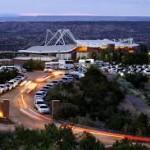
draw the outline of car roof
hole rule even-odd
[[[36,99],[38,98],[35,99],[36,102],[41,101],[42,102],[43,100],[43,102],[45,101],[41,98]]]
[[[52,83],[47,83],[47,85],[55,85]]]
[[[49,107],[45,104],[41,104],[40,106],[39,104],[39,107],[44,106],[48,108]]]
[[[43,94],[43,91],[39,91],[37,92],[35,93],[37,94]]]

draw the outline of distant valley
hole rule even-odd
[[[28,21],[28,22],[10,22],[6,21],[8,22],[0,22],[0,51],[9,50],[13,51],[23,49],[35,45],[39,43],[45,39],[47,29],[52,29],[50,30],[55,31],[59,29],[70,29],[70,31],[74,34],[75,38],[80,39],[102,39],[106,38],[111,39],[115,39],[134,38],[134,41],[140,43],[144,43],[150,46],[150,22],[146,22],[142,21],[141,22],[119,21],[66,21],[64,22],[60,21],[47,22],[43,21],[35,22]]]

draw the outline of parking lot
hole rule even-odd
[[[126,73],[130,74],[139,73],[146,75],[148,75],[149,77],[150,73],[150,65],[135,65],[123,66],[119,64],[111,64],[107,62],[100,61],[96,61],[96,63],[98,67],[101,71],[110,73],[111,74],[118,74],[122,76]]]

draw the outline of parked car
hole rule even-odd
[[[8,91],[12,90],[13,89],[13,85],[7,82],[6,85],[8,89]]]
[[[35,100],[38,96],[39,97],[43,99],[45,98],[45,93],[42,91],[38,91],[35,95]]]
[[[42,89],[46,90],[48,92],[50,88],[50,87],[46,85],[47,86],[42,87]]]
[[[73,77],[75,80],[79,80],[79,78],[80,80],[79,75],[75,74],[70,74],[66,77]]]
[[[52,83],[48,83],[46,86],[50,87],[48,88],[50,89],[55,87],[56,86]]]
[[[59,81],[58,80],[54,80],[51,82],[55,85],[58,85],[59,83]]]
[[[37,108],[38,112],[43,114],[48,113],[50,113],[49,107],[45,104],[40,104],[42,105],[38,105]]]
[[[63,77],[62,80],[63,83],[65,84],[70,82],[69,78],[65,77]]]
[[[35,107],[37,110],[39,106],[44,104],[45,105],[44,101],[36,101],[35,103]]]
[[[36,98],[34,102],[35,104],[35,105],[39,102],[43,102],[44,104],[44,100],[41,98]]]
[[[39,92],[43,92],[45,98],[47,96],[48,90],[47,89],[43,89],[43,88],[39,90]]]
[[[4,84],[0,84],[0,88],[2,89],[2,93],[4,93],[8,91],[8,87]]]
[[[150,69],[147,69],[143,71],[143,74],[148,75],[150,75]]]
[[[18,85],[18,84],[19,83],[14,80],[10,80],[9,82],[13,87],[14,88]]]

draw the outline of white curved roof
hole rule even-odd
[[[107,39],[102,39],[104,40],[76,40],[78,46],[82,46],[93,47],[98,48],[103,46],[107,46],[109,44],[113,44],[117,47],[135,47],[139,45],[132,42],[131,43],[127,42],[119,41],[115,41]]]
[[[38,54],[43,53],[67,53],[72,51],[78,47],[80,46],[84,46],[94,48],[99,48],[105,46],[107,46],[109,44],[114,44],[116,48],[117,47],[136,47],[139,45],[135,43],[131,40],[130,42],[128,39],[116,41],[114,40],[104,39],[102,40],[76,40],[76,44],[68,45],[54,45],[46,46],[48,45],[42,46],[33,46],[25,50],[19,50],[19,52],[28,53],[34,53]]]
[[[52,46],[33,46],[25,50],[19,50],[19,52],[28,53],[35,53],[37,54],[40,53],[38,54],[43,53],[67,53],[72,51],[76,48],[78,47],[75,45],[54,45]]]

